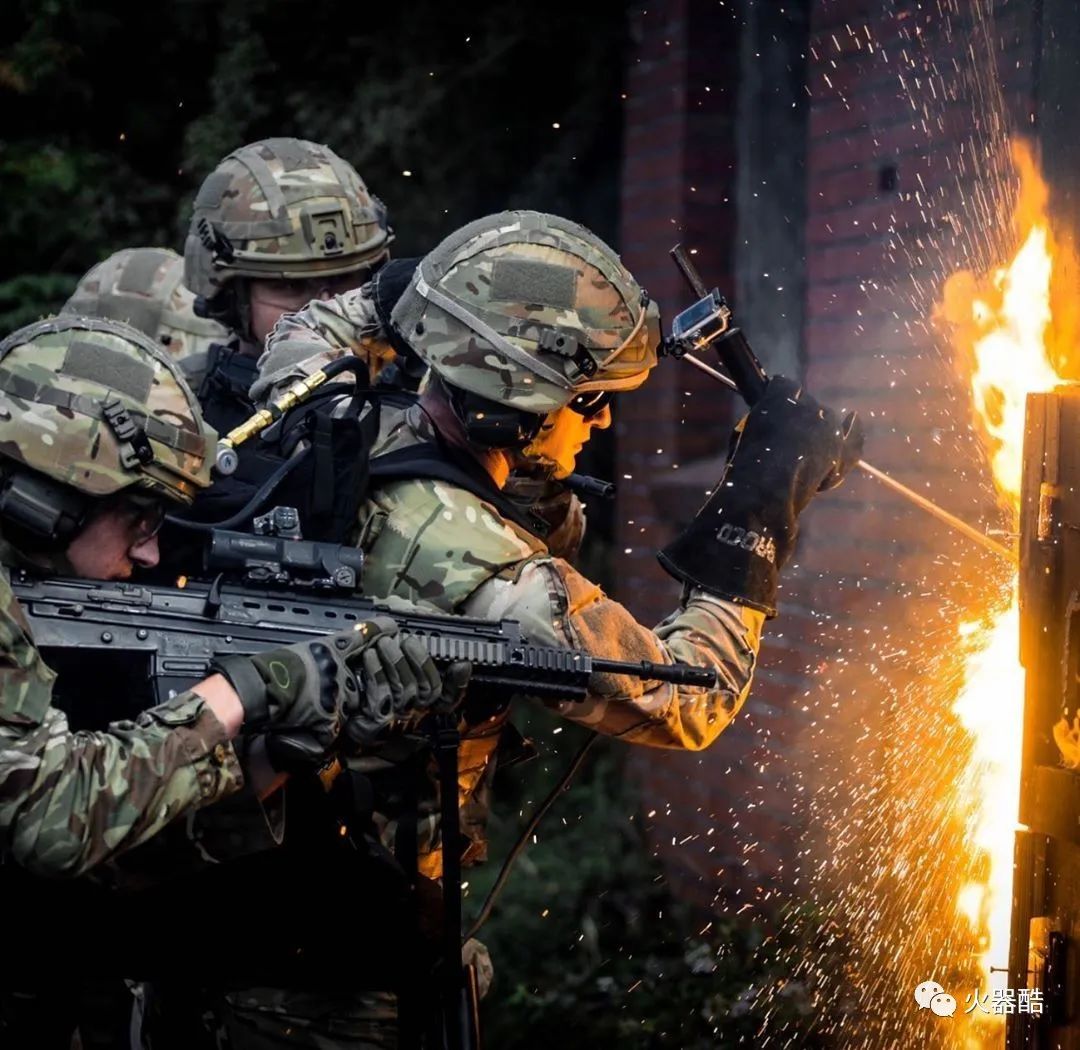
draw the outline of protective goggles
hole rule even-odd
[[[118,502],[122,511],[132,519],[131,530],[134,544],[141,544],[156,536],[160,531],[165,521],[166,508],[163,502],[152,498],[144,499],[129,495],[123,495]]]
[[[600,414],[611,402],[614,392],[609,390],[589,391],[579,394],[568,403],[567,407],[584,418],[589,420]]]

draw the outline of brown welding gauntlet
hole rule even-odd
[[[657,555],[661,564],[673,577],[713,595],[775,615],[778,574],[795,547],[798,516],[817,492],[836,486],[861,456],[863,439],[862,427],[854,412],[843,417],[805,394],[798,383],[783,377],[774,377],[750,412],[734,444],[723,478],[686,530]]]

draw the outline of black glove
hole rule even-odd
[[[462,698],[471,673],[471,665],[466,662],[454,662],[440,675],[422,640],[414,636],[402,637],[395,631],[382,635],[362,655],[366,699],[362,704],[346,709],[344,735],[353,746],[365,746],[393,723],[421,717],[430,710],[451,710]]]
[[[398,632],[393,620],[379,617],[343,632],[248,656],[228,656],[216,658],[211,669],[225,675],[238,695],[245,712],[244,731],[265,732],[269,757],[276,770],[296,771],[321,765],[335,744],[348,718],[369,717],[369,711],[393,710],[394,697],[377,647]],[[437,692],[437,686],[427,683],[426,690]]]
[[[674,577],[718,597],[745,604],[774,617],[779,570],[793,553],[797,535],[797,518],[816,493],[836,486],[862,455],[863,427],[854,412],[842,417],[804,393],[798,383],[783,377],[772,377],[761,399],[753,406],[737,436],[723,478],[686,530],[657,555],[661,564]]]

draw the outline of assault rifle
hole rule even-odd
[[[212,536],[206,563],[214,578],[173,587],[65,578],[42,578],[20,570],[12,573],[12,588],[29,620],[34,638],[46,661],[96,652],[120,653],[143,664],[152,688],[152,702],[162,702],[205,677],[213,658],[229,654],[249,654],[336,631],[379,615],[394,619],[403,634],[419,637],[438,666],[465,659],[473,665],[470,689],[495,690],[507,697],[520,693],[564,702],[585,699],[590,676],[597,671],[708,688],[716,683],[714,670],[689,665],[608,660],[582,650],[529,644],[517,622],[402,610],[354,594],[362,567],[362,555],[355,549],[329,544],[217,530]]]
[[[132,684],[130,715],[182,692],[206,676],[213,658],[228,654],[249,654],[340,630],[378,615],[393,618],[402,633],[419,638],[439,667],[464,659],[473,665],[465,713],[477,697],[504,703],[518,692],[553,701],[584,700],[594,671],[704,687],[716,684],[715,671],[697,666],[602,659],[583,650],[531,645],[518,623],[429,613],[384,605],[357,595],[364,559],[357,549],[299,539],[298,518],[292,508],[277,508],[255,521],[256,534],[212,529],[204,561],[208,579],[171,587],[36,576],[21,570],[12,573],[12,588],[29,621],[33,636],[47,663],[59,672],[60,700],[66,683],[82,684],[102,676],[117,694],[115,675]],[[461,967],[460,827],[457,803],[459,730],[457,716],[434,715],[430,735],[439,768],[443,849],[444,924],[441,1041],[446,1050],[474,1050],[479,1047],[475,974]],[[68,708],[73,727],[76,707]]]

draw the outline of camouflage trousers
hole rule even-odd
[[[142,1050],[351,1050],[398,1050],[397,1002],[392,993],[372,992],[333,995],[317,992],[270,988],[251,988],[212,999],[203,996],[171,995],[168,1000],[150,993],[147,998],[142,1027]]]

